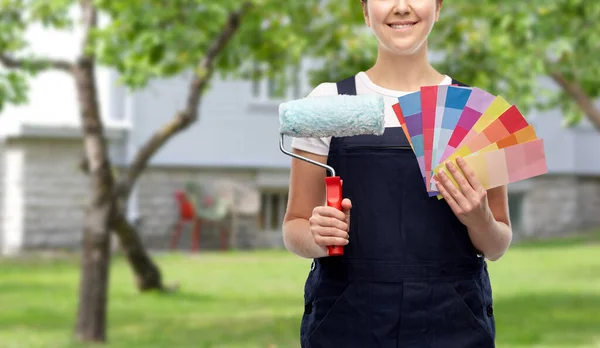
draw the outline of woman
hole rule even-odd
[[[359,136],[343,138],[293,139],[292,146],[296,153],[334,167],[343,181],[343,213],[324,205],[324,169],[293,158],[292,164],[288,207],[283,226],[284,239],[287,249],[302,257],[314,259],[305,286],[305,307],[300,333],[302,347],[398,347],[481,348],[494,347],[495,333],[491,286],[485,259],[497,260],[506,252],[512,237],[508,212],[506,186],[485,191],[462,160],[457,161],[465,176],[452,165],[448,169],[461,185],[456,189],[446,176],[440,175],[437,185],[445,200],[428,197],[416,159],[391,107],[398,97],[427,85],[459,83],[435,70],[427,61],[427,39],[440,13],[442,0],[362,0],[365,21],[378,40],[378,57],[373,67],[337,83],[324,83],[316,87],[310,96],[344,94],[381,94],[386,102],[386,129],[383,136]],[[345,247],[344,256],[327,256],[327,245],[340,245]]]

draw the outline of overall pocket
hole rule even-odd
[[[483,348],[488,347],[494,347],[494,332],[491,331],[488,322],[488,309],[491,305],[484,295],[484,291],[479,285],[477,280],[464,280],[447,283],[453,296],[453,300],[458,318],[455,318],[480,334],[482,342],[478,346]]]
[[[302,318],[300,330],[300,336],[302,347],[307,347],[307,340],[330,314],[335,308],[337,304],[343,297],[349,286],[347,281],[339,279],[333,279],[322,269],[323,265],[313,262],[310,272],[305,285],[304,296],[304,312]]]
[[[356,295],[355,284],[351,283],[343,289],[339,296],[332,296],[315,298],[312,304],[312,316],[306,328],[307,335],[302,347],[308,347],[312,348],[321,347],[343,347],[348,348],[357,347],[365,347],[366,341],[366,326],[364,325],[360,311],[356,309],[353,303]]]

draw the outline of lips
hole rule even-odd
[[[389,23],[388,26],[394,29],[402,29],[411,27],[418,23],[419,22],[414,22],[410,21],[412,22],[399,22]]]

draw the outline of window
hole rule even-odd
[[[263,192],[261,195],[261,202],[260,213],[258,219],[258,225],[260,230],[264,230],[271,231],[280,230],[282,225],[287,205],[288,196],[287,192],[280,192],[275,191],[271,192]]]

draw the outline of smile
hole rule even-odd
[[[409,28],[418,23],[416,22],[412,22],[410,23],[405,23],[399,24],[393,23],[394,24],[389,24],[387,25],[393,29],[402,29]]]

